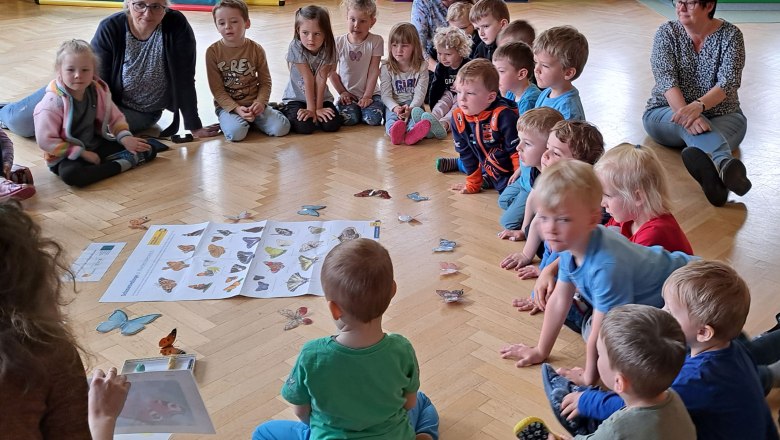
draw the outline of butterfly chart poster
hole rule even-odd
[[[331,249],[341,242],[361,237],[379,239],[379,223],[366,221],[281,222],[267,221],[233,224],[204,223],[191,225],[152,225],[99,301],[106,302],[173,301],[229,298],[238,295],[260,298],[289,297],[308,294],[323,295],[320,279],[320,271],[323,259]]]

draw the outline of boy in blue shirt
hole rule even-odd
[[[664,307],[681,325],[690,351],[680,372],[671,386],[681,397],[696,427],[698,439],[709,440],[745,438],[775,440],[779,436],[764,398],[766,390],[762,388],[752,354],[760,358],[765,354],[777,353],[780,338],[770,333],[751,342],[738,339],[750,308],[750,293],[744,280],[727,264],[716,261],[696,261],[675,271],[667,280],[663,287]],[[575,426],[584,426],[576,416],[592,419],[603,420],[625,405],[623,400],[616,394],[595,389],[570,393],[562,399],[561,412],[563,416],[576,421]],[[760,367],[762,375],[773,375],[772,367]]]
[[[541,92],[539,88],[529,80],[534,68],[533,52],[530,47],[522,42],[511,42],[496,48],[492,61],[499,74],[499,87],[503,96],[516,102],[518,107],[518,111],[520,115],[533,108]]]
[[[415,353],[411,343],[401,335],[383,333],[382,317],[396,291],[391,260],[387,251],[376,241],[360,238],[342,243],[331,250],[325,258],[321,272],[321,282],[330,312],[339,330],[338,335],[312,340],[305,344],[281,392],[302,422],[271,420],[257,427],[252,440],[327,439],[348,439],[379,438],[406,440],[417,439],[438,440],[438,414],[425,395],[419,392],[419,370]]]
[[[602,187],[590,164],[574,160],[561,160],[544,171],[534,189],[537,210],[536,219],[546,244],[559,255],[558,281],[545,309],[544,319],[538,345],[533,347],[522,344],[513,344],[500,350],[504,358],[518,359],[517,367],[539,364],[549,356],[565,320],[573,321],[569,324],[578,327],[587,343],[585,368],[568,370],[566,377],[579,385],[593,385],[598,380],[596,343],[604,316],[612,308],[625,304],[639,304],[662,307],[661,288],[668,275],[694,258],[679,252],[669,252],[660,247],[646,247],[629,242],[625,237],[600,225],[602,214],[600,205],[603,192]],[[579,292],[581,299],[573,305],[575,291]]]
[[[572,81],[579,77],[588,59],[588,42],[584,35],[571,26],[561,26],[545,30],[535,41],[533,47],[535,66],[534,76],[539,87],[543,89],[536,102],[535,107],[549,106],[562,113],[565,119],[586,120],[578,90],[572,85]]]

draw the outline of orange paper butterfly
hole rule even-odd
[[[185,354],[185,351],[182,350],[173,346],[176,339],[177,331],[175,327],[168,335],[160,340],[159,345],[161,354],[166,356],[170,355],[174,355]]]

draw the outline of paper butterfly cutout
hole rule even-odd
[[[276,234],[276,235],[291,236],[293,235],[293,231],[289,229],[283,228],[275,228]]]
[[[464,290],[436,290],[436,292],[442,299],[445,303],[449,303],[460,302],[464,293]]]
[[[458,266],[454,263],[448,262],[440,262],[440,275],[444,276],[458,273],[460,271],[459,270]]]
[[[315,234],[319,234],[325,231],[325,228],[313,226],[309,226],[308,229],[310,233]]]
[[[261,238],[262,237],[243,237],[243,241],[246,243],[247,249],[249,249],[255,246],[260,242]]]
[[[179,271],[190,266],[190,265],[185,263],[182,261],[169,261],[167,262],[166,263],[167,267],[163,267],[162,270],[168,270]]]
[[[307,270],[320,258],[316,257],[308,257],[304,255],[301,255],[298,257],[302,270],[306,271]]]
[[[385,199],[391,199],[391,197],[386,190],[380,190],[368,189],[355,194],[353,195],[356,197],[372,197],[376,196]]]
[[[185,354],[186,352],[180,349],[173,346],[176,339],[177,333],[176,327],[166,336],[159,341],[160,353],[167,356],[172,355]]]
[[[230,273],[235,273],[244,271],[246,268],[247,267],[238,264],[234,264],[231,268]]]
[[[318,211],[327,207],[323,205],[303,205],[297,213],[300,215],[306,215],[318,217],[321,215]]]
[[[309,318],[305,317],[308,313],[308,309],[305,307],[300,307],[294,311],[287,309],[283,309],[279,310],[280,314],[288,319],[288,321],[285,326],[283,330],[290,330],[296,328],[301,325],[309,325],[314,322]]]
[[[440,239],[440,241],[439,246],[433,249],[434,252],[452,252],[456,246],[458,244],[454,241],[452,241],[444,239]]]
[[[211,240],[212,243],[223,239],[224,237],[222,236],[216,235],[212,237]]]
[[[193,245],[179,245],[177,246],[182,252],[187,253],[192,252],[194,251],[196,247]]]
[[[269,284],[262,281],[265,277],[259,275],[255,275],[252,279],[258,282],[258,286],[255,291],[258,292],[268,290],[269,286]]]
[[[177,416],[185,414],[186,410],[180,405],[174,402],[159,399],[150,400],[144,405],[142,409],[134,413],[134,417],[145,426],[169,425],[180,423]],[[144,366],[142,364],[138,366]]]
[[[234,282],[223,289],[226,292],[230,292],[240,285],[243,280],[243,278],[242,278],[235,281]]]
[[[237,215],[233,216],[224,216],[227,220],[233,223],[237,223],[242,220],[248,219],[252,219],[253,215],[246,211],[243,211]]]
[[[208,244],[208,251],[211,256],[215,258],[219,257],[225,253],[225,248],[223,247],[212,244]]]
[[[354,227],[346,227],[342,232],[337,238],[341,243],[359,238],[360,238],[360,235]]]
[[[305,252],[316,248],[320,246],[324,242],[320,241],[310,241],[305,243],[304,243],[299,250],[299,252]]]
[[[287,287],[290,292],[294,292],[296,289],[305,284],[309,281],[309,278],[302,277],[299,272],[295,272],[287,281]]]
[[[407,194],[407,199],[408,198],[416,202],[425,201],[430,200],[430,197],[420,195],[419,192],[412,192],[414,193]]]
[[[130,220],[129,223],[128,227],[131,229],[135,229],[148,230],[148,227],[144,225],[146,223],[150,221],[150,217],[145,216]]]
[[[398,219],[399,221],[405,223],[415,224],[419,224],[422,222],[415,218],[422,214],[418,214],[414,216],[413,216],[406,214],[400,214],[399,212]]]
[[[189,237],[199,236],[203,233],[204,229],[200,229],[192,232],[183,234],[185,236],[191,236]]]
[[[107,321],[101,322],[96,328],[97,332],[106,333],[118,328],[119,328],[121,334],[126,336],[136,334],[145,328],[145,325],[150,323],[163,315],[159,314],[149,314],[132,319],[128,319],[128,315],[124,311],[117,309],[109,316]]]
[[[362,51],[357,51],[349,50],[349,57],[351,61],[359,62],[362,57]]]
[[[162,277],[158,279],[158,284],[165,292],[170,293],[171,293],[174,288],[176,287],[177,283],[173,280]]]
[[[233,276],[229,277],[225,280],[225,283],[231,283],[231,282],[236,280],[239,277]]]
[[[292,245],[293,243],[294,242],[290,240],[278,239],[277,238],[276,242],[278,246],[283,247],[288,247]]]
[[[205,268],[204,272],[198,273],[197,272],[196,276],[212,276],[220,270],[219,267],[214,266],[210,266],[206,268]]]
[[[220,229],[216,231],[224,236],[228,236],[234,233],[234,232],[228,230],[224,230]]]
[[[237,257],[240,262],[244,264],[249,264],[253,257],[254,257],[254,253],[250,252],[238,251],[237,253]]]
[[[265,261],[264,264],[269,267],[269,268],[272,273],[276,273],[280,271],[281,269],[285,267],[283,263],[281,262],[277,262]]]
[[[265,252],[268,253],[271,258],[275,258],[278,257],[283,254],[287,251],[286,249],[282,249],[271,247],[265,247]]]
[[[200,290],[200,291],[204,292],[210,288],[213,283],[209,283],[205,284],[201,284],[189,285],[188,287],[196,290]]]
[[[260,227],[255,227],[247,229],[242,229],[243,232],[256,233],[262,232],[261,231],[265,228],[262,226],[258,226]]]

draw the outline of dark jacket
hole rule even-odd
[[[459,67],[454,69],[443,65],[439,62],[436,67],[433,73],[433,77],[430,84],[429,93],[429,103],[431,110],[441,98],[446,90],[450,90],[455,80],[457,73],[460,69],[462,67],[472,59],[464,58]]]
[[[187,20],[181,12],[168,9],[161,23],[162,28],[164,49],[171,99],[166,108],[175,114],[172,123],[161,135],[166,136],[176,133],[179,127],[179,112],[181,112],[186,130],[195,130],[203,127],[198,113],[195,85],[196,43],[194,33]],[[115,103],[121,105],[123,90],[122,72],[129,18],[126,12],[122,11],[113,14],[101,21],[91,42],[92,47],[99,60],[99,75],[108,85]]]

